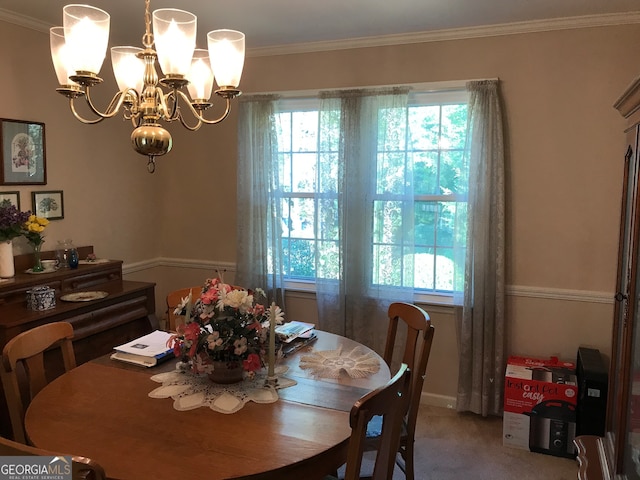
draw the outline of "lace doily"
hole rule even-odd
[[[266,373],[258,374],[252,379],[246,378],[240,383],[223,385],[214,383],[205,375],[197,375],[179,368],[171,372],[163,373],[152,376],[150,380],[163,384],[149,393],[150,398],[174,398],[174,408],[179,411],[184,411],[206,406],[219,413],[230,414],[239,411],[247,402],[252,401],[256,403],[273,403],[279,399],[277,390],[295,385],[295,381],[281,376],[288,370],[288,367],[279,367],[274,371],[278,377],[278,381],[275,387],[265,385]]]
[[[332,378],[339,378],[343,371],[350,377],[355,379],[360,378],[364,378],[378,372],[380,368],[379,362],[375,354],[360,347],[357,347],[347,353],[343,353],[341,346],[339,349],[327,351],[314,351],[313,353],[300,357],[300,369],[309,370],[311,374],[317,377]]]

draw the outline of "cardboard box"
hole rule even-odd
[[[578,389],[574,362],[560,362],[555,356],[547,360],[515,356],[511,356],[508,360],[505,377],[504,415],[503,420],[503,445],[543,453],[572,458],[576,455],[573,440],[575,435]]]

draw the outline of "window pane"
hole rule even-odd
[[[338,190],[338,178],[339,174],[338,155],[337,153],[327,153],[329,152],[320,154],[319,166],[320,170],[319,181],[319,192],[328,193],[336,193]]]
[[[316,192],[316,175],[317,155],[314,153],[295,153],[292,158],[292,192]]]
[[[452,193],[467,194],[468,176],[465,166],[463,151],[444,151],[441,153],[440,174],[440,194],[450,194]]]
[[[415,150],[426,150],[435,148],[439,145],[440,127],[440,106],[423,106],[421,107],[413,107],[409,109],[409,124],[411,143],[411,148]]]
[[[392,151],[405,150],[406,138],[406,110],[403,108],[391,108],[380,110],[378,119],[379,123],[378,128],[378,151]]]
[[[318,237],[322,239],[333,240],[339,240],[339,225],[338,203],[337,199],[321,199],[318,203]]]
[[[442,138],[440,142],[441,148],[454,149],[464,149],[466,141],[467,105],[444,105],[442,108]]]
[[[373,283],[381,285],[401,285],[402,267],[402,247],[386,245],[374,245],[373,250]]]
[[[292,174],[291,155],[287,153],[277,155],[280,164],[279,173],[280,171],[280,176],[279,180],[281,189],[284,192],[291,192],[291,176]]]
[[[289,257],[289,269],[287,275],[299,278],[302,277],[315,277],[315,262],[308,260],[316,258],[314,248],[315,242],[311,240],[292,239],[287,242],[283,240],[283,245],[285,245],[285,257]]]
[[[305,111],[303,112],[293,112],[292,117],[291,142],[293,152],[316,152],[318,148],[318,131],[317,127],[318,121],[318,111]]]
[[[438,151],[432,151],[430,152],[416,152],[411,155],[413,162],[414,190],[414,195],[431,195],[440,193],[438,186]]]
[[[315,236],[314,226],[315,222],[315,205],[313,199],[305,198],[289,198],[290,224],[290,229],[289,236],[293,237],[313,239]]]
[[[415,221],[414,220],[415,236],[415,245],[431,246],[435,246],[435,229],[437,214],[437,206],[436,202],[416,202],[414,209]]]

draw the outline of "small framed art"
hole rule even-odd
[[[64,219],[63,191],[58,190],[56,191],[42,191],[32,192],[32,212],[37,216],[52,220]]]
[[[0,192],[0,207],[10,205],[14,205],[20,211],[20,198],[19,191],[7,191],[5,192]]]
[[[12,185],[16,184],[33,185],[46,184],[45,123],[18,120],[0,119],[0,150],[2,157],[2,167],[0,171],[0,185]]]

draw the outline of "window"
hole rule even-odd
[[[370,179],[362,178],[363,182],[372,181],[373,198],[370,203],[370,230],[367,234],[366,254],[371,284],[391,286],[410,286],[428,293],[450,294],[462,279],[454,278],[453,257],[464,251],[453,247],[464,246],[468,177],[465,152],[466,145],[467,91],[411,93],[407,108],[378,110],[377,132],[371,133],[377,140],[372,151],[373,173]],[[339,275],[338,153],[340,134],[340,111],[320,112],[319,99],[285,99],[279,101],[277,118],[278,152],[282,214],[283,255],[285,260],[285,275],[291,280],[337,279]]]

